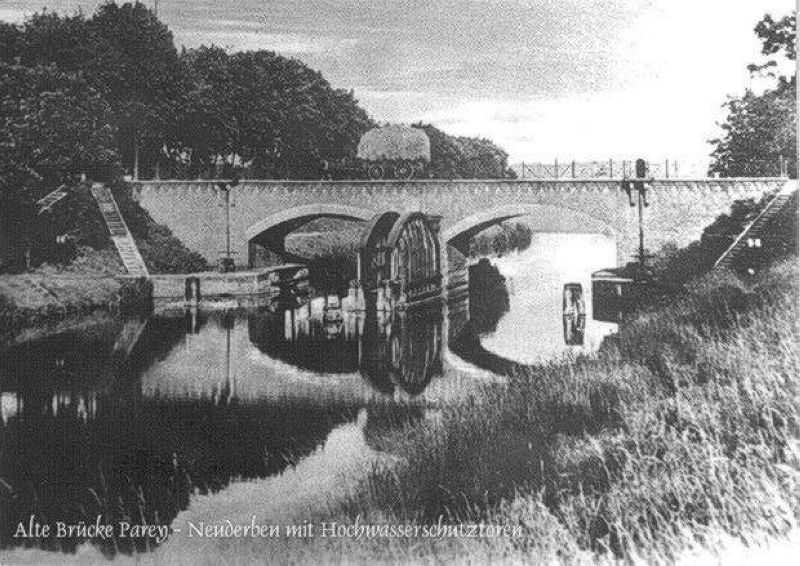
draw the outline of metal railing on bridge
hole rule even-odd
[[[619,179],[635,177],[635,160],[614,159],[587,161],[555,159],[552,163],[522,161],[512,167],[520,179],[598,179],[602,178]],[[681,160],[675,159],[666,159],[657,161],[647,161],[648,177],[667,179],[672,178],[694,178],[711,177],[708,159]],[[736,166],[735,176],[748,177],[789,177],[790,173],[797,170],[796,160],[786,158],[778,155],[776,158],[767,160],[755,160]]]

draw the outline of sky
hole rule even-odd
[[[794,0],[167,0],[158,0],[159,17],[169,25],[179,47],[213,43],[230,50],[267,49],[301,60],[321,72],[337,88],[352,89],[361,105],[378,121],[408,123],[429,122],[451,134],[487,137],[510,153],[510,161],[599,160],[643,157],[651,159],[705,160],[712,147],[706,142],[720,133],[716,123],[725,118],[721,103],[752,85],[746,66],[761,59],[753,27],[767,11],[779,17],[793,10]],[[91,13],[100,2],[79,0],[0,0],[0,19],[18,21],[47,5],[50,10]]]

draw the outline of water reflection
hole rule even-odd
[[[333,431],[357,425],[366,447],[379,450],[381,434],[424,418],[434,390],[445,390],[450,376],[445,350],[479,368],[504,376],[520,370],[531,360],[551,359],[571,349],[586,351],[615,326],[601,327],[585,319],[593,298],[582,272],[560,271],[534,254],[477,263],[470,272],[470,299],[430,308],[381,313],[368,303],[366,312],[347,312],[335,301],[319,298],[281,308],[206,312],[192,309],[170,316],[136,319],[25,344],[0,356],[0,547],[21,543],[11,537],[17,524],[34,515],[42,522],[92,520],[100,513],[106,522],[168,523],[189,504],[192,491],[218,491],[241,479],[269,477],[324,451]],[[96,541],[107,554],[134,550],[130,540]],[[583,332],[583,346],[565,344],[565,301],[572,308],[567,343]],[[73,550],[78,540],[42,540],[46,548]],[[564,284],[581,284],[585,296],[564,295]],[[586,262],[586,273],[593,271],[602,258]],[[464,381],[453,380],[452,388],[462,391]],[[137,541],[138,550],[146,550],[146,541]]]
[[[115,336],[113,332],[99,340],[53,338],[8,352],[2,359],[0,382],[2,417],[0,442],[0,547],[25,542],[12,537],[16,525],[34,515],[41,522],[92,520],[100,514],[108,524],[120,521],[169,523],[188,503],[192,490],[218,491],[235,479],[262,478],[276,474],[324,445],[333,428],[360,418],[367,442],[378,434],[424,417],[424,406],[380,402],[353,381],[337,384],[349,394],[327,395],[317,389],[300,396],[291,383],[281,390],[274,380],[264,379],[263,366],[240,354],[250,348],[247,315],[220,313],[198,316],[194,313],[184,318],[154,318],[142,327],[133,320]],[[95,541],[106,554],[134,550],[130,540]],[[78,539],[42,540],[44,548],[74,550]],[[140,338],[131,346],[128,342],[136,327]],[[146,550],[147,541],[135,541],[138,550]],[[130,355],[122,360],[118,354],[130,346]],[[194,373],[201,367],[208,367],[204,374]],[[237,377],[246,387],[237,388]]]
[[[592,295],[591,274],[599,269],[616,264],[616,245],[612,237],[592,234],[535,234],[530,248],[516,256],[508,256],[494,260],[493,264],[505,279],[509,294],[509,311],[498,323],[496,329],[481,334],[481,343],[489,351],[499,356],[525,364],[542,363],[565,356],[591,352],[599,348],[603,338],[616,330],[618,325],[594,319],[590,314],[594,308]],[[573,304],[572,293],[579,288],[583,291]],[[565,292],[570,293],[565,306]]]
[[[582,346],[584,343],[584,338],[586,322],[586,308],[583,295],[583,289],[580,283],[568,283],[564,285],[563,304],[563,317],[564,343],[569,346]]]
[[[322,299],[314,299],[299,307],[273,311],[268,309],[248,314],[249,340],[262,352],[272,358],[286,363],[297,369],[324,374],[339,374],[358,373],[379,392],[390,395],[399,390],[411,395],[420,395],[431,380],[442,375],[442,327],[443,311],[441,306],[388,313],[378,311],[373,305],[364,312],[342,312],[324,308]]]
[[[443,310],[439,307],[398,312],[391,316],[385,313],[371,312],[366,316],[363,346],[360,350],[360,361],[359,365],[362,375],[381,391],[391,391],[394,387],[412,395],[419,395],[433,379],[443,374],[442,353],[443,336],[442,331]]]

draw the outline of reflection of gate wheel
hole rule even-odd
[[[383,166],[377,164],[369,166],[368,170],[368,174],[369,178],[374,179],[383,179],[385,176],[385,170]]]
[[[401,179],[411,179],[414,175],[414,165],[402,163],[397,165],[395,169],[395,174],[396,178]]]

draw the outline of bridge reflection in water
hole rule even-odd
[[[215,492],[238,480],[272,477],[303,459],[322,453],[333,430],[355,422],[369,447],[378,434],[424,418],[426,404],[403,402],[377,393],[358,375],[359,325],[337,323],[340,333],[313,332],[284,339],[283,313],[205,313],[189,310],[184,317],[151,318],[127,357],[115,354],[116,338],[130,333],[118,323],[95,335],[71,333],[18,347],[0,356],[0,453],[8,456],[0,459],[0,548],[25,543],[13,537],[16,525],[35,515],[42,521],[92,522],[98,514],[109,524],[125,519],[134,523],[167,524],[189,505],[193,491]],[[92,540],[108,554],[147,550],[145,540]],[[296,350],[303,342],[334,363],[330,366],[314,366]],[[79,539],[42,540],[41,545],[52,550],[75,551]],[[262,340],[275,340],[274,358],[264,355],[250,340]],[[335,350],[343,348],[344,354],[334,359]],[[386,337],[396,335],[397,323]]]
[[[92,521],[100,513],[111,523],[127,518],[137,522],[168,523],[190,504],[191,493],[220,491],[234,481],[269,477],[324,453],[329,440],[346,426],[370,450],[379,449],[379,434],[425,418],[426,410],[485,382],[451,370],[453,366],[509,374],[522,368],[515,347],[531,347],[530,341],[548,342],[547,352],[563,351],[562,298],[564,281],[587,282],[571,273],[544,281],[546,270],[523,267],[516,273],[484,263],[476,266],[468,299],[385,312],[375,307],[371,293],[364,312],[346,312],[318,299],[278,309],[205,312],[190,309],[176,317],[159,316],[69,333],[20,346],[0,355],[0,455],[0,490],[0,548],[22,543],[12,537],[16,525],[34,515],[50,521]],[[108,554],[133,551],[129,541],[95,541]],[[79,540],[44,541],[51,549],[74,550]]]
[[[326,311],[322,305],[324,299],[314,299],[300,306],[281,310],[252,312],[248,316],[248,329],[250,341],[263,353],[300,369],[321,373],[359,373],[379,392],[389,394],[400,391],[413,396],[422,393],[431,380],[443,374],[443,309],[441,305],[387,312],[376,309],[373,295],[364,312],[344,312],[340,309]]]

